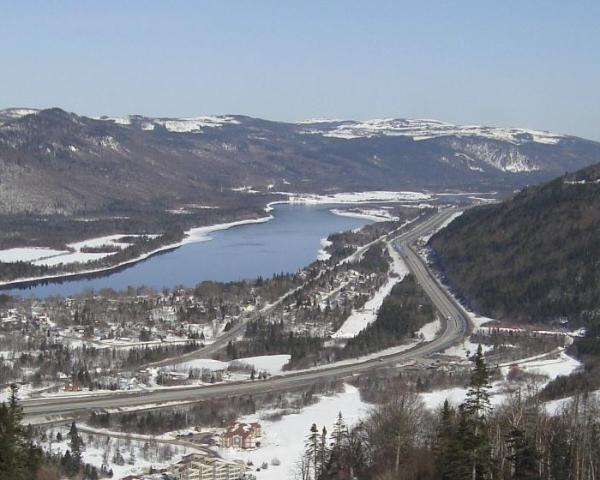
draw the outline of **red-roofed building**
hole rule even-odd
[[[260,440],[262,433],[261,425],[255,422],[251,423],[232,422],[227,426],[225,431],[222,435],[222,444],[224,447],[231,448],[251,449],[260,446]]]

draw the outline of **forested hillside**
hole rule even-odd
[[[567,169],[574,170],[600,161],[600,143],[580,138],[531,130],[482,127],[462,127],[438,122],[401,119],[360,123],[351,121],[304,123],[273,122],[244,116],[201,117],[182,119],[133,116],[117,119],[106,118],[94,119],[54,108],[45,110],[18,109],[0,110],[0,214],[74,215],[107,213],[123,216],[123,210],[166,209],[194,205],[247,205],[245,191],[262,192],[319,192],[415,189],[489,191],[509,191],[520,186],[549,179]]]
[[[480,313],[504,320],[553,322],[568,318],[571,325],[583,324],[589,326],[596,323],[600,306],[600,183],[600,165],[596,165],[539,186],[527,188],[506,202],[470,209],[430,240],[436,262],[455,292]]]

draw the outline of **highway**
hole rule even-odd
[[[158,406],[167,402],[180,402],[197,401],[234,395],[251,394],[285,390],[313,384],[320,381],[346,378],[375,369],[407,362],[425,357],[433,353],[442,351],[460,340],[467,332],[470,327],[470,321],[466,313],[447,293],[414,250],[411,244],[420,237],[437,229],[458,211],[448,208],[417,224],[409,232],[387,238],[399,252],[404,261],[446,321],[444,331],[431,342],[420,344],[409,350],[393,354],[383,355],[367,360],[352,362],[347,361],[304,371],[292,372],[262,380],[225,383],[221,384],[160,389],[138,392],[116,392],[108,394],[92,394],[84,396],[55,398],[51,397],[26,400],[22,402],[26,417],[37,416],[68,416],[95,410],[127,407]]]

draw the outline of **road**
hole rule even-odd
[[[322,270],[317,276],[309,279],[300,285],[286,292],[275,301],[262,307],[261,309],[235,323],[228,331],[218,337],[215,342],[197,350],[174,357],[167,358],[140,366],[139,369],[151,367],[157,367],[170,366],[174,364],[202,358],[211,358],[217,353],[225,348],[230,341],[234,341],[244,334],[246,326],[248,322],[261,316],[265,316],[298,291],[305,287],[307,283],[313,282],[326,273],[327,270]],[[397,235],[398,231],[404,228],[404,224],[388,234],[383,235],[360,247],[354,252],[347,257],[339,261],[337,265],[358,260],[371,246],[380,241],[388,239],[388,235],[391,237]]]
[[[286,390],[313,384],[320,381],[346,378],[375,369],[415,360],[444,350],[458,341],[467,333],[470,321],[466,313],[446,292],[415,251],[411,244],[420,237],[438,228],[454,214],[457,210],[445,210],[416,225],[409,231],[398,236],[386,239],[393,244],[432,301],[446,320],[444,331],[431,342],[420,344],[411,349],[399,353],[384,355],[374,358],[353,363],[343,362],[329,366],[271,377],[267,380],[236,382],[202,386],[180,387],[139,392],[118,392],[69,398],[47,398],[26,400],[22,402],[25,416],[56,415],[71,415],[93,410],[148,405],[156,406],[165,402],[176,402],[197,401],[234,395],[251,394]]]

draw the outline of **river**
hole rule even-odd
[[[40,282],[25,288],[14,288],[0,291],[12,295],[44,297],[55,295],[69,296],[89,290],[99,290],[105,288],[121,290],[131,286],[146,286],[158,289],[180,286],[192,287],[204,280],[227,281],[254,278],[258,276],[269,277],[276,273],[297,271],[315,260],[321,247],[320,240],[335,232],[357,228],[371,222],[365,219],[342,217],[329,212],[333,205],[292,205],[285,204],[274,206],[273,219],[265,223],[243,225],[210,233],[211,240],[186,244],[174,250],[163,252],[132,265],[93,276]]]

